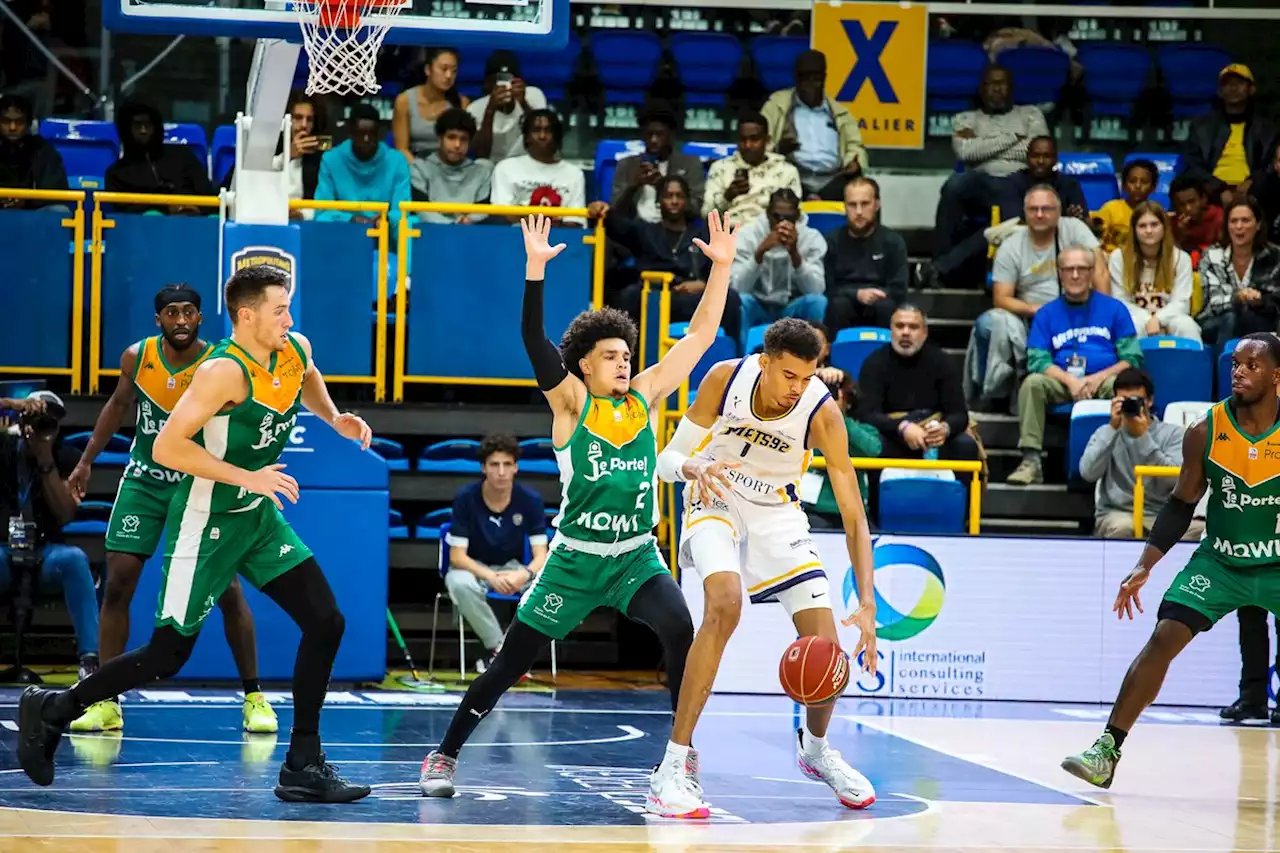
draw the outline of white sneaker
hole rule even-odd
[[[874,789],[870,782],[846,762],[838,751],[826,746],[817,755],[806,753],[804,746],[804,732],[801,728],[797,733],[797,759],[799,768],[809,778],[826,783],[836,794],[842,804],[851,809],[863,809],[874,803],[876,798]]]
[[[449,757],[437,751],[432,751],[424,760],[420,774],[420,788],[424,796],[438,798],[450,798],[455,795],[454,780],[457,764],[457,760]]]
[[[688,773],[687,761],[679,767],[665,761],[651,774],[650,789],[646,801],[646,812],[668,818],[697,819],[710,817],[709,807],[702,801],[700,789]]]
[[[691,746],[687,755],[685,765],[686,772],[697,795],[701,799],[703,795],[703,790],[700,784],[700,774],[699,757],[697,751]]]
[[[1026,227],[1019,218],[1015,217],[984,229],[984,235],[987,242],[991,245],[997,247],[1015,234]]]

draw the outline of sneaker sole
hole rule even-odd
[[[649,797],[646,801],[645,810],[647,814],[668,819],[706,819],[710,817],[710,809],[706,806],[702,806],[689,812],[677,813],[663,808],[661,804]]]
[[[242,727],[244,732],[255,734],[278,734],[278,723],[270,726],[271,727],[261,726],[257,726],[257,727],[246,724]]]
[[[335,791],[318,792],[314,789],[294,786],[278,786],[274,790],[275,795],[280,799],[287,802],[307,802],[333,804],[353,802],[365,798],[372,792],[368,786],[353,787]]]
[[[1114,779],[1114,773],[1103,782],[1098,782],[1093,779],[1087,770],[1083,765],[1071,758],[1063,760],[1060,766],[1064,770],[1075,777],[1098,788],[1109,789]]]
[[[451,783],[446,787],[442,787],[434,788],[429,790],[424,784],[420,783],[420,788],[424,797],[433,798],[453,798],[456,794],[456,789]]]
[[[40,717],[40,711],[35,702],[28,700],[24,694],[19,701],[19,738],[18,755],[20,765],[23,771],[35,784],[46,787],[52,784],[54,777],[54,765],[52,759],[46,760],[42,754],[33,760],[28,749],[24,748],[26,741],[25,735],[31,728],[45,725]],[[30,726],[32,715],[35,715],[34,726]]]

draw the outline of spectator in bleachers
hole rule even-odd
[[[1238,196],[1249,196],[1251,185],[1259,174],[1268,167],[1276,138],[1276,130],[1272,123],[1255,111],[1255,77],[1247,65],[1233,63],[1223,68],[1219,74],[1218,96],[1211,112],[1192,121],[1189,135],[1182,152],[1182,172],[1206,188],[1211,200],[1219,202],[1224,208]]]
[[[1276,332],[1280,327],[1280,248],[1269,242],[1264,212],[1256,199],[1235,200],[1225,207],[1225,228],[1219,244],[1207,250],[1199,264],[1205,303],[1198,318],[1205,343],[1220,344],[1237,337],[1254,332]]]
[[[476,204],[489,202],[493,163],[485,159],[470,160],[468,152],[476,132],[476,120],[467,110],[452,108],[442,113],[436,122],[436,130],[440,143],[439,151],[427,157],[414,159],[410,166],[410,177],[414,201],[423,201]],[[468,224],[484,220],[487,214],[444,214],[436,212],[424,212],[417,215],[427,222],[455,222],[459,224]]]
[[[767,122],[759,113],[744,113],[738,117],[738,147],[734,154],[711,164],[706,183],[705,208],[718,210],[732,222],[744,227],[764,212],[770,197],[778,189],[791,188],[799,197],[803,192],[798,171],[783,155],[768,150],[770,136]]]
[[[855,416],[860,404],[859,391],[856,383],[841,372],[838,378],[832,379],[824,377],[824,381],[844,416],[848,439],[848,452],[852,458],[875,458],[881,455],[882,441],[879,432],[874,426],[857,420]],[[811,528],[817,529],[838,530],[843,528],[840,511],[825,469],[814,469],[810,472],[822,481],[812,501],[804,500]],[[858,470],[857,475],[865,513],[870,513],[869,498],[871,493],[866,470]],[[808,495],[809,490],[802,484],[802,494]]]
[[[42,137],[31,132],[32,106],[26,98],[12,95],[0,96],[0,188],[44,190],[67,190],[68,184],[64,164],[58,151]],[[47,202],[0,197],[0,208],[17,209],[34,209],[46,206]]]
[[[291,120],[290,160],[284,163],[284,137],[282,133],[278,142],[276,155],[273,159],[274,168],[288,170],[289,199],[314,199],[319,179],[320,164],[324,153],[332,147],[332,136],[327,135],[320,102],[299,89],[290,92],[286,107]],[[289,210],[290,219],[313,219],[315,210]],[[222,187],[231,191],[234,185],[235,167],[231,168],[223,180]]]
[[[1135,207],[1147,201],[1158,184],[1159,173],[1155,164],[1148,160],[1141,159],[1128,162],[1122,170],[1122,189],[1124,196],[1105,203],[1093,218],[1104,252],[1109,255],[1129,242],[1129,230]]]
[[[1175,246],[1168,215],[1158,203],[1147,201],[1135,206],[1126,243],[1110,253],[1109,268],[1113,294],[1127,306],[1139,337],[1170,335],[1201,340],[1200,327],[1190,314],[1193,289],[1193,270],[1190,255]]]
[[[316,200],[383,202],[390,204],[390,226],[394,241],[398,232],[400,203],[412,199],[409,164],[383,141],[382,123],[375,107],[361,102],[351,109],[348,119],[350,138],[323,155],[315,196]],[[371,224],[378,220],[373,212],[320,211],[315,218],[322,221],[348,221]]]
[[[859,376],[859,419],[879,429],[883,445],[881,455],[887,458],[921,458],[926,450],[937,449],[939,458],[977,460],[979,456],[977,444],[968,433],[969,419],[960,378],[947,354],[928,339],[927,319],[923,309],[905,303],[892,314],[890,344],[874,351],[863,364]]]
[[[477,128],[472,143],[472,153],[476,159],[485,159],[495,162],[525,153],[521,124],[525,114],[533,110],[548,108],[548,101],[539,87],[527,85],[520,75],[519,61],[514,52],[507,50],[495,50],[485,63],[484,96],[465,107],[475,120]]]
[[[1035,312],[1027,342],[1027,376],[1018,392],[1019,443],[1023,459],[1006,482],[1018,486],[1044,482],[1040,459],[1048,405],[1087,399],[1111,399],[1116,376],[1129,367],[1141,367],[1142,355],[1129,311],[1119,300],[1093,289],[1098,258],[1096,248],[1069,244],[1059,253],[1057,266],[1062,294]]]
[[[664,176],[677,176],[683,178],[689,190],[688,203],[696,219],[700,217],[705,191],[705,174],[699,157],[676,151],[673,138],[678,125],[674,111],[666,103],[650,103],[638,116],[638,126],[646,148],[642,154],[619,159],[614,175],[610,205],[614,213],[655,223],[662,219],[657,190]]]
[[[1089,216],[1089,208],[1082,186],[1076,178],[1058,171],[1059,160],[1057,142],[1052,136],[1037,136],[1029,141],[1027,147],[1026,168],[1008,175],[1001,183],[1002,196],[1000,202],[1002,221],[1022,218],[1025,195],[1033,187],[1039,185],[1050,185],[1058,194],[1063,206],[1064,215],[1086,221]]]
[[[467,108],[470,100],[458,92],[456,86],[459,64],[458,52],[451,48],[430,48],[425,55],[425,82],[400,93],[393,102],[392,133],[395,148],[410,162],[416,157],[428,157],[438,149],[438,139],[435,128],[436,121],[447,108]]]
[[[522,130],[526,154],[508,158],[496,164],[491,181],[491,202],[496,205],[527,205],[549,207],[584,208],[587,204],[583,171],[576,166],[560,159],[563,136],[563,125],[557,113],[549,108],[527,112],[522,122]],[[564,224],[585,225],[585,220],[577,217],[564,217]]]
[[[683,177],[669,174],[659,184],[659,201],[662,219],[656,224],[612,210],[605,202],[597,201],[588,205],[589,220],[605,217],[606,235],[631,253],[639,271],[669,272],[674,276],[670,299],[671,321],[684,322],[691,320],[704,291],[711,264],[693,242],[695,238],[708,241],[707,225],[690,203],[690,189]],[[721,323],[726,335],[736,341],[741,339],[742,305],[737,292],[731,289],[727,295]],[[643,284],[638,281],[624,287],[610,298],[610,305],[625,311],[639,323]]]
[[[1061,200],[1051,186],[1041,185],[1031,189],[1025,197],[1023,215],[1026,227],[1018,229],[1000,244],[995,256],[992,277],[993,308],[977,317],[966,356],[964,379],[967,399],[972,409],[989,409],[995,401],[1009,397],[1015,390],[1017,377],[1025,366],[1027,331],[1032,319],[1041,307],[1058,297],[1061,289],[1057,258],[1061,246],[1078,245],[1095,251],[1093,287],[1100,292],[1109,292],[1109,275],[1095,236],[1082,220],[1061,215]]]
[[[444,582],[457,613],[475,633],[487,651],[476,667],[482,673],[501,647],[503,632],[486,596],[489,591],[516,595],[529,587],[546,561],[548,551],[545,505],[538,493],[516,482],[520,449],[515,437],[507,435],[488,435],[482,440],[479,452],[484,479],[463,488],[454,499],[446,544],[449,549],[449,568]],[[526,540],[532,559],[524,564]]]
[[[863,174],[869,164],[857,122],[845,106],[825,95],[827,68],[824,54],[816,50],[806,50],[795,59],[795,88],[773,92],[761,110],[777,153],[785,155],[797,168],[804,191],[810,198],[840,200],[844,182],[850,177]]]
[[[189,146],[164,143],[164,123],[159,111],[151,106],[135,102],[123,105],[117,113],[116,121],[122,152],[120,159],[107,168],[105,175],[105,189],[110,192],[151,194],[212,195],[214,191],[207,173],[207,165],[199,160]],[[121,212],[143,213],[151,211],[176,214],[201,214],[201,210],[195,206],[145,205],[116,205]]]
[[[894,308],[905,298],[909,280],[909,265],[906,245],[901,235],[880,223],[881,198],[878,182],[866,177],[855,177],[845,185],[844,194],[847,224],[826,235],[827,252],[825,258],[827,310],[824,322],[833,334],[852,326],[888,327]]]
[[[1184,173],[1173,180],[1170,189],[1170,198],[1174,209],[1173,226],[1177,247],[1189,254],[1193,267],[1198,269],[1201,257],[1208,248],[1221,240],[1224,229],[1224,220],[1222,208],[1210,202],[1204,188],[1192,177]]]
[[[821,353],[818,360],[817,376],[829,386],[842,384],[846,378],[845,371],[830,364],[831,347],[830,342],[830,334],[824,323],[812,320],[808,323],[818,333],[822,346]]]
[[[764,216],[757,218],[739,232],[736,253],[731,272],[732,289],[740,296],[748,327],[770,323],[782,317],[797,317],[811,321],[820,321],[825,315],[827,307],[824,260],[828,247],[822,235],[808,224],[806,215],[800,210],[800,200],[790,187],[773,192]]]
[[[1098,428],[1091,437],[1079,460],[1080,475],[1086,482],[1097,483],[1095,507],[1095,535],[1106,539],[1133,539],[1133,524],[1135,465],[1180,467],[1182,461],[1183,427],[1159,420],[1155,413],[1154,383],[1141,369],[1127,368],[1115,376],[1110,422]],[[1156,516],[1172,495],[1176,479],[1158,477],[1145,480],[1144,532],[1150,530]],[[1203,531],[1203,521],[1193,521],[1183,540],[1197,541]]]
[[[1269,166],[1261,171],[1251,190],[1252,194],[1260,203],[1265,213],[1265,218],[1270,234],[1280,233],[1280,138],[1278,138],[1274,153],[1268,159]]]

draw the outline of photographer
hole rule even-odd
[[[1099,428],[1090,439],[1079,463],[1081,475],[1087,482],[1100,484],[1096,491],[1095,535],[1104,538],[1133,538],[1133,492],[1135,480],[1134,468],[1139,465],[1181,466],[1184,428],[1160,421],[1154,414],[1154,385],[1149,376],[1141,370],[1131,367],[1119,372],[1114,383],[1110,423]],[[1147,478],[1144,508],[1144,529],[1149,530],[1157,514],[1169,499],[1175,484],[1174,478]],[[1183,540],[1198,540],[1203,529],[1203,521],[1193,520]]]
[[[61,543],[60,529],[75,516],[77,504],[65,481],[77,462],[77,454],[57,444],[58,425],[66,410],[61,400],[50,391],[40,390],[21,400],[0,398],[0,417],[17,424],[0,433],[0,515],[5,521],[0,533],[6,538],[0,549],[0,592],[8,592],[25,572],[38,573],[38,588],[61,585],[76,635],[78,656],[82,675],[96,668],[98,643],[98,604],[88,558],[81,549]]]

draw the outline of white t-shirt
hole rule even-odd
[[[518,102],[509,114],[499,110],[494,112],[492,123],[493,140],[490,154],[487,159],[496,162],[507,158],[525,154],[521,125],[525,112]],[[536,86],[526,86],[525,102],[530,110],[544,109],[548,106],[545,94]],[[487,95],[470,103],[467,109],[477,123],[477,127],[481,126],[491,97]]]
[[[491,181],[491,204],[501,205],[582,208],[586,206],[585,179],[581,169],[564,161],[549,164],[540,162],[525,154],[502,160],[495,166]],[[566,217],[565,222],[586,224],[583,218]]]

